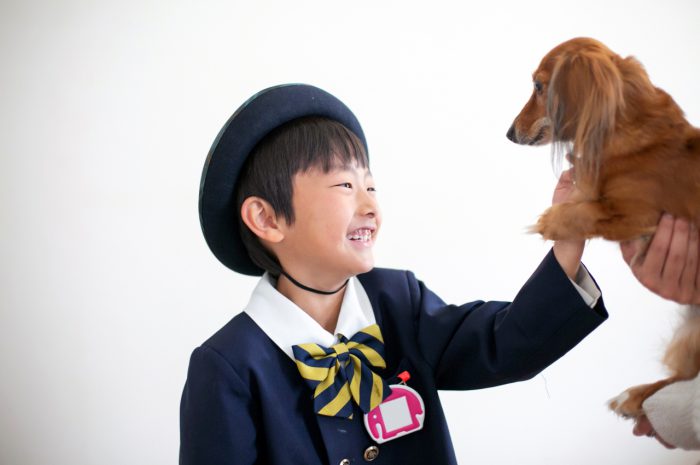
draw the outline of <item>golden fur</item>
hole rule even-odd
[[[558,45],[545,56],[533,75],[535,90],[507,133],[508,137],[518,144],[537,145],[552,143],[570,153],[577,189],[568,202],[550,207],[539,219],[533,230],[552,240],[600,237],[616,241],[628,240],[653,233],[663,211],[697,222],[700,212],[700,131],[688,123],[679,107],[667,93],[653,85],[642,65],[633,57],[620,57],[595,39],[577,38]],[[632,388],[609,405],[621,415],[636,417],[643,414],[642,401],[670,382],[695,377],[700,370],[700,312],[692,307],[668,348],[663,362],[672,373],[669,378],[653,384]]]

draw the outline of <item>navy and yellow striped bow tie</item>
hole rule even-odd
[[[356,403],[365,414],[380,404],[391,392],[383,379],[373,372],[371,368],[385,368],[384,353],[384,342],[378,324],[373,324],[357,333],[349,339],[339,334],[340,342],[328,348],[311,343],[292,346],[297,367],[309,386],[314,390],[314,411],[320,415],[352,418],[353,407],[352,402]]]

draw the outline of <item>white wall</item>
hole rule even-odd
[[[386,221],[377,251],[378,265],[411,269],[447,300],[510,299],[550,246],[524,231],[548,205],[555,182],[547,148],[516,147],[504,135],[531,91],[530,75],[544,53],[563,40],[582,34],[598,38],[622,55],[635,54],[646,66],[654,82],[674,95],[694,124],[700,124],[700,60],[698,56],[700,4],[692,1],[483,2],[311,1],[282,2],[126,0],[120,2],[4,0],[0,5],[0,204],[2,219],[0,302],[0,464],[172,464],[178,459],[178,406],[190,351],[242,309],[256,280],[235,275],[214,260],[201,236],[197,213],[198,178],[210,143],[233,110],[255,91],[280,82],[308,82],[326,89],[345,101],[363,122]],[[602,287],[612,318],[568,355],[530,382],[479,392],[452,392],[442,394],[459,462],[491,464],[692,464],[698,454],[667,451],[651,440],[632,437],[630,425],[607,412],[603,402],[627,386],[662,376],[659,358],[675,317],[675,306],[650,294],[633,280],[614,244],[591,241],[584,259]]]

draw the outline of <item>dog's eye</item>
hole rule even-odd
[[[541,93],[543,89],[543,86],[541,82],[539,81],[534,81],[534,86],[535,90],[537,93]]]

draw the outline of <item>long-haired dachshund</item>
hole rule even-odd
[[[643,66],[633,57],[621,57],[596,40],[588,38],[575,38],[557,46],[544,57],[533,75],[534,89],[532,95],[508,131],[507,137],[518,144],[529,145],[555,144],[555,152],[566,153],[573,166],[577,189],[568,202],[551,207],[539,219],[532,230],[551,240],[601,237],[615,241],[623,241],[653,234],[663,212],[690,219],[697,225],[700,217],[700,130],[690,125],[677,104],[667,93],[652,84]],[[659,389],[675,381],[694,378],[700,370],[700,310],[692,306],[668,347],[664,360],[671,373],[670,377],[655,383],[629,389],[608,404],[614,411],[624,416],[635,417],[643,415],[642,402]]]

